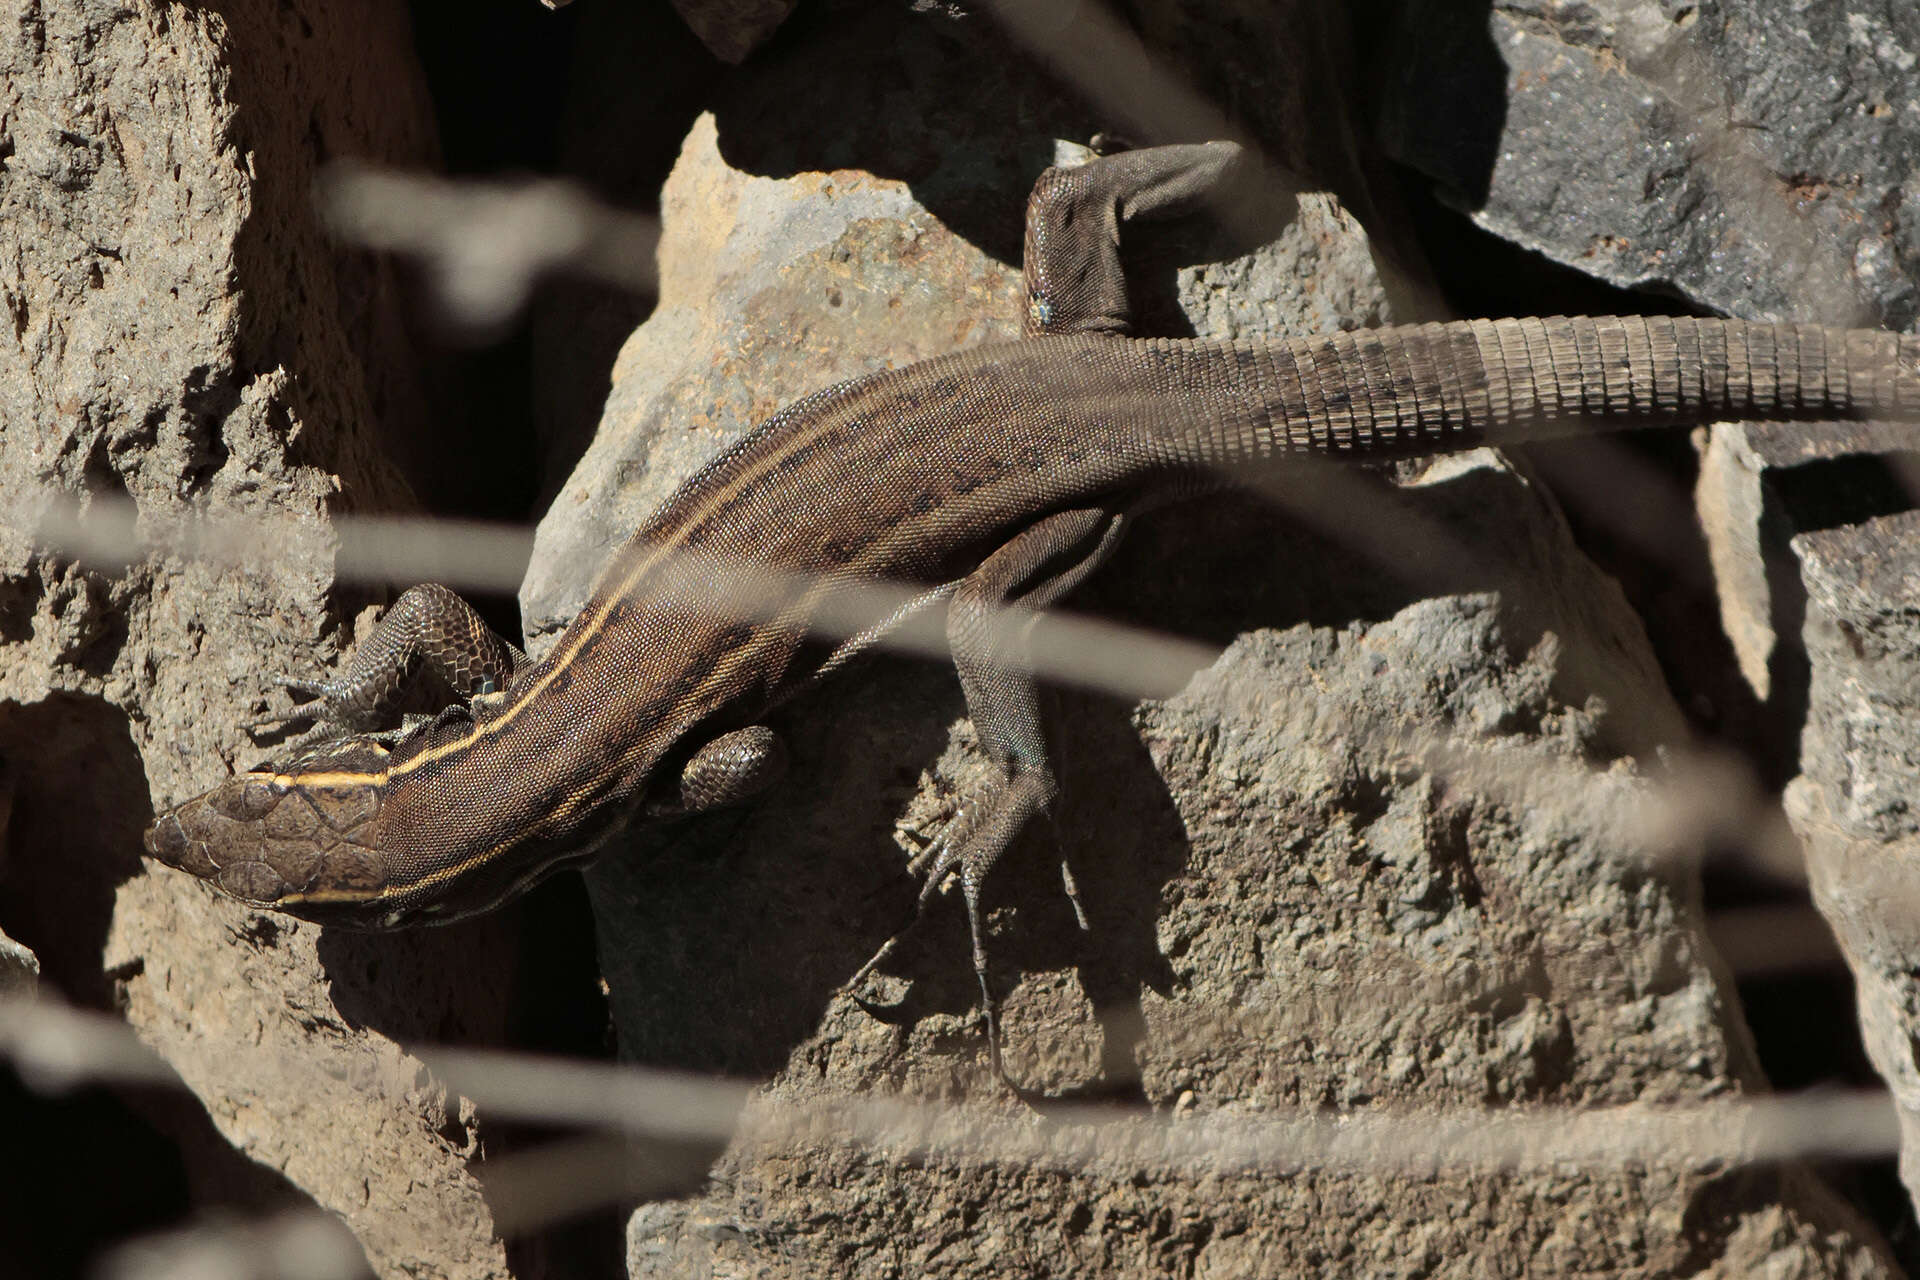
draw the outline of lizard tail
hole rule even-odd
[[[1883,331],[1709,319],[1625,316],[1482,320],[1349,332],[1271,345],[1231,343],[1229,361],[1241,385],[1226,392],[1227,417],[1244,417],[1252,404],[1265,422],[1241,422],[1238,441],[1215,439],[1233,453],[1257,437],[1261,452],[1385,456],[1449,451],[1477,443],[1728,420],[1829,420],[1863,418],[1920,420],[1920,339]]]

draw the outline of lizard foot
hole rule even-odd
[[[1018,1093],[1023,1091],[1006,1073],[1002,1057],[998,1004],[990,987],[981,908],[981,890],[984,880],[1008,845],[1032,816],[1045,813],[1057,787],[1046,769],[1015,769],[1008,778],[969,798],[935,838],[908,863],[909,874],[923,877],[911,919],[893,933],[842,988],[850,994],[874,971],[889,960],[903,938],[951,876],[957,876],[967,913],[972,948],[972,963],[980,991],[991,1065],[995,1074]],[[1086,918],[1070,871],[1063,856],[1061,863],[1064,883],[1081,927],[1086,929]]]

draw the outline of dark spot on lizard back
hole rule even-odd
[[[983,458],[979,460],[976,470],[955,474],[950,485],[950,491],[957,495],[966,495],[998,478],[1002,470],[995,460]]]
[[[823,564],[836,566],[845,564],[852,559],[865,544],[865,539],[857,536],[830,539],[821,545],[820,553]]]

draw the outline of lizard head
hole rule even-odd
[[[294,757],[260,766],[158,815],[143,836],[146,851],[157,860],[203,879],[240,900],[322,922],[374,927],[387,923],[373,911],[389,887],[389,869],[376,837],[387,784],[388,748],[370,738],[346,737]]]
[[[597,768],[586,786],[576,786],[568,774],[538,767],[558,752],[550,742],[476,735],[470,711],[456,704],[431,722],[399,735],[347,736],[255,768],[156,816],[143,839],[148,854],[256,907],[281,911],[322,924],[360,930],[387,930],[452,922],[492,910],[559,870],[585,862],[627,817],[628,806],[595,802],[618,775]],[[536,807],[543,820],[527,821],[513,805],[470,802],[473,793],[507,794],[505,781],[483,786],[482,779],[547,777],[556,790]],[[569,723],[552,728],[561,741],[577,736]],[[465,765],[465,774],[442,767],[449,755]],[[487,697],[474,704],[492,710]]]

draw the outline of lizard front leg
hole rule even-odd
[[[263,725],[303,718],[315,719],[315,729],[300,740],[303,744],[348,732],[392,731],[396,712],[405,691],[421,678],[434,680],[463,702],[502,688],[526,659],[519,649],[496,634],[460,596],[441,584],[427,583],[410,588],[396,600],[335,676],[321,681],[280,676],[279,685],[317,697],[318,707],[298,707],[290,714],[256,722]]]
[[[981,885],[1001,855],[1030,818],[1046,813],[1057,789],[1040,727],[1037,692],[1027,657],[1027,640],[1038,613],[1075,587],[1109,556],[1128,518],[1123,510],[1092,506],[1048,515],[1015,534],[960,583],[949,607],[949,642],[981,745],[1002,773],[995,785],[965,800],[952,820],[913,863],[924,875],[915,918],[949,874],[957,872],[968,916],[973,964],[981,992],[993,1067],[1003,1078],[996,1003],[990,988],[981,916]],[[1028,335],[1129,334],[1133,326],[1118,249],[1121,230],[1129,222],[1183,216],[1216,199],[1245,171],[1247,153],[1234,143],[1215,142],[1122,152],[1078,166],[1049,168],[1037,181],[1028,204],[1024,251]],[[890,937],[847,985],[854,987],[891,956],[904,930]],[[1062,879],[1082,928],[1088,925],[1064,854]]]

